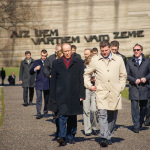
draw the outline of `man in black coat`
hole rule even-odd
[[[73,56],[78,58],[81,59],[81,55],[77,53],[76,52],[77,47],[75,45],[71,45],[72,54]]]
[[[139,131],[142,127],[142,125],[144,122],[144,118],[146,113],[146,109],[147,101],[149,98],[150,93],[149,92],[150,87],[149,83],[150,77],[150,60],[143,55],[143,48],[141,45],[137,44],[133,47],[134,54],[133,57],[129,60],[128,60],[126,68],[128,77],[127,78],[129,82],[129,98],[131,101],[131,106],[132,118],[134,126],[134,133],[139,133]],[[140,104],[140,114],[139,111],[139,106]],[[138,104],[139,101],[139,105]]]
[[[119,42],[117,41],[112,41],[110,45],[111,46],[111,50],[113,53],[121,56],[124,62],[125,66],[126,66],[127,61],[126,57],[118,52],[119,48]]]
[[[4,80],[6,76],[5,70],[2,68],[0,74],[2,81],[2,85],[4,85]]]
[[[30,73],[30,69],[31,69],[34,63],[34,61],[31,57],[31,53],[30,51],[26,51],[25,54],[25,58],[22,62],[21,60],[20,68],[19,79],[21,85],[22,83],[23,91],[23,97],[24,103],[23,105],[25,106],[32,105],[33,98],[34,94],[35,76],[36,75],[31,75]],[[29,104],[28,101],[28,89],[29,91]]]
[[[60,146],[64,146],[66,143],[66,139],[71,144],[75,143],[74,138],[77,128],[77,115],[83,113],[82,101],[85,97],[85,93],[83,79],[83,72],[84,72],[82,60],[72,56],[71,53],[71,45],[68,43],[66,43],[62,45],[63,57],[54,61],[53,63],[52,70],[50,88],[51,89],[50,96],[50,100],[54,102],[55,103],[56,102],[59,115],[59,137],[56,141],[60,143]],[[67,127],[66,129],[66,125],[67,123]]]
[[[61,50],[61,48],[62,44],[57,44],[55,48],[55,54],[50,55],[45,61],[45,66],[44,64],[43,72],[46,77],[50,79],[51,72],[52,68],[52,63],[55,59],[56,61],[56,55],[57,57],[56,53]],[[49,99],[48,104],[48,110],[53,112],[54,114],[56,126],[56,131],[55,138],[59,137],[58,136],[59,130],[59,126],[58,117],[56,104],[53,104]],[[49,93],[50,95],[50,90]]]
[[[13,71],[12,76],[11,74],[8,78],[9,85],[15,85],[15,81],[16,77],[14,72]]]

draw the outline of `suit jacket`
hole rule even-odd
[[[49,78],[46,77],[43,72],[43,64],[41,60],[42,59],[39,59],[35,61],[30,71],[31,76],[32,75],[36,73],[36,77],[35,86],[36,90],[49,90]],[[41,66],[40,70],[39,70],[35,72],[34,69],[36,67],[40,65]]]
[[[53,62],[52,72],[51,76],[50,89],[50,100],[56,100],[57,110],[58,108],[58,113],[64,115],[73,115],[82,114],[83,112],[82,102],[80,102],[80,98],[85,98],[85,92],[83,78],[83,74],[84,70],[83,68],[83,64],[82,60],[74,57],[72,57],[72,59],[70,63],[69,68],[67,69],[63,60],[63,58],[58,59]]]
[[[22,60],[20,66],[19,81],[22,81],[22,87],[34,87],[35,85],[35,74],[31,75],[30,73],[30,69],[31,69],[34,63],[34,61],[31,57],[31,62],[28,64],[25,58],[23,61]]]
[[[142,61],[140,65],[141,66],[138,66],[135,60],[135,59],[134,55],[131,59],[128,60],[126,68],[127,70],[127,78],[129,82],[129,99],[134,100],[146,100],[150,98],[150,82],[149,84],[150,76],[150,59],[147,58],[142,55]],[[146,83],[141,83],[138,85],[135,84],[136,79],[141,79],[142,77],[146,78]]]
[[[127,61],[126,57],[118,52],[116,54],[120,55],[122,58],[124,62],[124,63],[126,67]]]

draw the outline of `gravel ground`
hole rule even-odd
[[[93,135],[86,138],[83,133],[82,117],[80,114],[78,117],[78,128],[75,140],[76,140],[76,144],[68,144],[64,147],[59,147],[57,142],[54,139],[55,125],[50,111],[49,114],[49,118],[43,118],[39,120],[35,119],[36,112],[35,103],[35,95],[34,98],[34,105],[32,106],[25,107],[21,104],[23,104],[22,95],[23,91],[21,86],[4,86],[5,111],[4,122],[0,129],[0,150],[64,150],[96,150],[100,149],[111,150],[150,150],[150,127],[143,126],[143,130],[138,134],[133,133],[132,122],[131,118],[130,101],[123,98],[123,109],[119,111],[117,122],[117,130],[114,135],[112,141],[114,143],[106,148],[100,148],[99,141],[99,135],[95,136]]]

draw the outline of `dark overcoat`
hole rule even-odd
[[[138,66],[135,60],[135,59],[134,55],[130,60],[127,61],[127,67],[126,65],[127,73],[127,78],[129,82],[129,99],[132,100],[145,100],[149,99],[150,95],[150,86],[149,82],[150,78],[150,61],[147,57],[146,59],[142,53],[142,61],[140,65],[141,66]],[[144,77],[145,79],[146,77],[146,83],[141,83],[138,85],[135,84],[136,79],[140,79]]]
[[[43,70],[44,73],[47,78],[50,78],[51,71],[52,67],[52,63],[55,59],[56,61],[56,54],[53,54],[49,56],[45,61],[44,67]]]
[[[35,85],[36,90],[49,90],[49,78],[46,77],[43,72],[43,64],[41,60],[42,59],[39,59],[35,61],[30,71],[30,74],[36,74],[36,78]],[[41,67],[40,70],[39,70],[35,72],[34,69],[36,67],[39,66]]]
[[[55,100],[57,105],[58,113],[62,115],[73,115],[82,114],[83,112],[83,106],[81,100],[80,102],[80,98],[86,99],[85,98],[85,91],[84,87],[83,74],[84,70],[83,68],[83,64],[82,60],[75,57],[72,57],[72,59],[70,63],[69,68],[67,69],[63,60],[63,58],[58,59],[54,61],[53,62],[51,78],[50,87],[50,100]]]
[[[32,67],[34,63],[34,61],[31,57],[31,62],[28,64],[25,58],[23,61],[22,60],[20,66],[19,81],[22,81],[22,87],[34,87],[35,85],[35,75],[34,74],[32,75],[30,74],[30,70]]]
[[[126,57],[118,52],[116,54],[120,55],[122,58],[124,62],[124,63],[126,67],[127,61]]]

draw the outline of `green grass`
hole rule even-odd
[[[20,68],[18,67],[4,67],[5,73],[6,71],[6,76],[8,76],[12,74],[12,72],[14,72],[16,76],[20,76],[19,75]]]
[[[3,122],[4,114],[5,110],[4,99],[4,91],[2,87],[1,90],[1,96],[0,100],[1,106],[0,119],[0,128]]]
[[[127,99],[129,99],[129,89],[127,88],[126,87],[122,93],[121,92],[122,97],[123,97]]]

